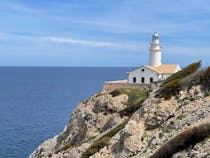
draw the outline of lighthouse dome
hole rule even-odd
[[[153,34],[152,41],[159,40],[158,37],[158,33],[154,32],[156,33]]]
[[[154,32],[153,36],[158,36],[158,33]]]

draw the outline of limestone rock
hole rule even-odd
[[[47,140],[38,147],[29,157],[30,158],[34,158],[41,157],[42,155],[46,157],[51,156],[49,155],[53,155],[52,154],[55,149],[55,148],[57,141],[57,136],[56,136],[52,138],[48,140]]]
[[[172,97],[169,101],[162,98],[155,98],[157,87],[149,96],[144,102],[142,106],[136,112],[132,114],[124,128],[120,130],[112,136],[108,143],[97,152],[92,155],[91,158],[125,158],[129,157],[138,158],[148,158],[164,144],[169,140],[184,130],[198,125],[204,123],[209,122],[210,118],[210,96],[204,98],[204,92],[200,86],[194,86],[189,89],[184,89],[179,93],[178,97]],[[129,117],[120,117],[120,111],[126,108],[126,103],[128,99],[128,95],[121,95],[113,97],[107,92],[101,92],[81,102],[74,111],[68,124],[62,133],[55,137],[46,141],[35,150],[30,156],[30,158],[48,157],[57,158],[78,158],[92,145],[118,125],[124,121]],[[172,158],[188,158],[193,157],[197,158],[210,156],[210,138],[206,138],[203,142],[198,143],[192,147],[174,154]]]
[[[64,157],[67,155],[73,155],[70,157],[77,157],[89,147],[91,143],[88,143],[90,140],[101,134],[107,130],[123,122],[125,118],[121,118],[118,112],[126,107],[126,103],[128,99],[128,95],[121,95],[113,97],[107,93],[101,92],[85,100],[78,104],[77,108],[73,111],[72,116],[68,124],[65,128],[62,133],[55,137],[46,141],[33,152],[30,156],[30,158],[35,158],[41,156],[46,157],[50,156],[55,157]]]

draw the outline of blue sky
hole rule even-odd
[[[178,0],[174,1],[162,0],[154,1],[156,0],[9,0],[1,0],[0,5],[0,66],[135,66],[148,65],[149,45],[153,31],[160,33],[160,38],[163,50],[162,63],[179,63],[182,67],[198,60],[202,60],[204,66],[210,65],[210,0]]]

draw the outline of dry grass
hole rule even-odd
[[[209,137],[210,133],[210,123],[204,123],[206,124],[199,125],[199,126],[188,129],[182,132],[167,142],[156,151],[151,157],[152,158],[171,158],[172,156],[172,155],[181,150],[187,149],[189,146],[194,145],[199,142],[204,140],[204,139]]]
[[[194,63],[193,63],[189,65],[180,71],[174,74],[169,77],[164,81],[163,80],[163,85],[168,83],[174,80],[178,79],[182,79],[197,71],[198,69],[198,67],[199,69],[201,65],[201,61],[199,61]]]
[[[205,90],[208,91],[210,90],[210,67],[207,68],[207,69],[203,71],[203,78],[200,80],[203,82],[201,82]]]
[[[189,76],[196,72],[201,65],[201,61],[197,62],[196,62],[189,65],[180,71],[172,75],[164,81],[163,80],[162,86],[158,92],[156,96],[157,97],[162,97],[166,99],[170,99],[172,95],[173,96],[176,96],[179,92],[183,86],[183,82],[182,81]],[[188,86],[192,86],[191,84]],[[186,85],[186,82],[185,83]]]
[[[101,149],[108,145],[109,142],[112,137],[123,128],[125,128],[123,127],[127,124],[128,120],[125,121],[113,129],[108,133],[100,139],[98,140],[90,146],[87,150],[87,151],[84,152],[81,157],[84,158],[88,158],[92,155],[99,151]]]

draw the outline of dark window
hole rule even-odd
[[[145,82],[145,78],[143,76],[141,79],[141,83],[144,83]]]
[[[136,77],[133,77],[133,83],[136,83]]]
[[[150,77],[150,83],[153,83],[153,79],[154,78]]]
[[[142,69],[142,73],[143,72],[146,70]]]

